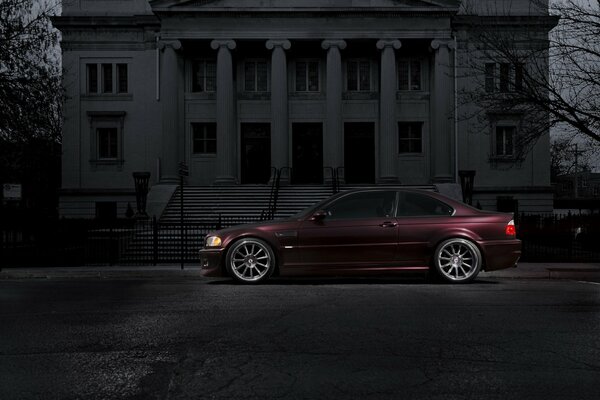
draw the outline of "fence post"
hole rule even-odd
[[[156,216],[153,216],[152,221],[152,226],[153,254],[153,265],[156,266],[158,262],[158,227],[157,220]]]
[[[114,250],[113,239],[114,241],[113,234],[113,226],[111,223],[109,230],[109,238],[108,242],[109,248],[109,266],[113,266],[114,265],[113,260],[114,262]]]

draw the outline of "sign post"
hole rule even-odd
[[[178,172],[180,179],[180,266],[182,271],[184,269],[185,257],[185,243],[184,216],[184,178],[189,176],[189,168],[185,162],[180,162],[179,165]]]

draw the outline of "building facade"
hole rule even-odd
[[[544,135],[523,160],[513,160],[519,127],[527,115],[491,115],[486,122],[459,118],[462,92],[478,89],[475,78],[457,74],[461,61],[470,59],[469,41],[472,22],[494,17],[486,1],[474,2],[475,6],[454,0],[123,0],[76,0],[65,3],[55,25],[61,30],[65,89],[68,97],[65,106],[61,215],[73,217],[91,217],[115,205],[120,216],[128,203],[134,203],[132,172],[150,171],[152,190],[175,186],[179,162],[189,165],[188,185],[228,185],[267,184],[273,167],[281,170],[283,184],[326,184],[335,168],[347,184],[398,184],[417,185],[458,182],[458,170],[476,170],[474,202],[487,209],[496,209],[503,200],[518,201],[520,211],[552,211],[549,163],[549,139]],[[545,10],[533,9],[527,0],[512,2],[503,20],[521,24],[525,16],[543,37],[553,25]],[[519,71],[512,65],[505,76],[516,79]]]

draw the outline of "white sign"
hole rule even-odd
[[[3,185],[3,198],[6,200],[20,200],[22,195],[22,185],[20,184],[11,184],[7,183]]]

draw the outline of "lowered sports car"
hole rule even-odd
[[[202,271],[205,276],[229,276],[242,283],[261,283],[274,275],[286,276],[306,274],[353,275],[383,274],[405,271],[431,271],[444,280],[455,283],[465,283],[474,280],[481,270],[492,271],[516,266],[521,253],[521,242],[517,238],[512,214],[482,211],[433,192],[404,189],[370,189],[343,192],[321,202],[288,219],[236,226],[211,233],[205,237],[204,246],[200,252]]]

